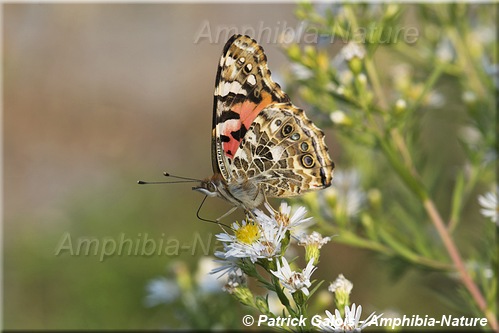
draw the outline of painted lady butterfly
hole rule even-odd
[[[251,38],[241,35],[234,35],[226,43],[219,64],[216,79],[212,131],[212,164],[214,175],[193,189],[213,197],[220,197],[235,205],[234,209],[240,207],[249,212],[271,197],[287,197],[299,195],[307,191],[325,188],[331,185],[334,164],[331,160],[324,142],[324,133],[307,118],[304,111],[294,106],[289,98],[271,78],[271,73],[267,66],[266,56],[261,46]]]

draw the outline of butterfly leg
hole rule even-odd
[[[273,212],[275,216],[278,212],[278,211],[273,208],[268,201],[267,194],[266,196],[267,191],[262,191],[264,199],[264,204],[267,209],[271,209]],[[262,185],[261,183],[259,186]]]
[[[225,213],[220,217],[215,220],[218,222],[219,222],[219,221],[233,213],[238,207],[237,206],[233,206],[230,210]]]

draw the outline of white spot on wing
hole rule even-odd
[[[283,152],[283,147],[279,146],[274,146],[270,148],[270,151],[273,157],[273,160],[276,161],[280,159]]]
[[[235,60],[235,59],[229,56],[228,56],[225,61],[225,66],[232,66],[234,64]]]
[[[254,86],[256,84],[256,80],[255,75],[250,75],[249,77],[248,75],[247,81],[250,85]]]
[[[237,81],[228,82],[226,81],[221,81],[218,86],[216,95],[223,97],[228,95],[229,93],[242,94],[246,95],[247,94],[246,90],[242,88],[241,84]]]

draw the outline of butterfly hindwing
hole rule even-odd
[[[234,35],[226,44],[218,67],[214,100],[212,139],[212,152],[213,172],[221,174],[226,181],[230,181],[233,161],[242,140],[255,118],[268,106],[275,103],[289,102],[288,96],[283,92],[278,84],[272,81],[263,49],[252,39],[246,36]]]
[[[261,187],[267,197],[286,197],[298,195],[309,190],[324,188],[330,186],[334,164],[330,159],[324,141],[324,133],[309,120],[301,109],[297,108],[290,103],[280,103],[270,105],[259,114],[244,137],[233,161],[232,175],[234,179],[246,178]]]

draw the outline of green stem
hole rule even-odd
[[[488,95],[487,92],[487,88],[484,86],[477,69],[472,56],[470,53],[469,48],[465,43],[461,35],[454,29],[450,28],[448,32],[450,39],[453,40],[455,46],[457,50],[458,60],[461,66],[466,74],[467,80],[477,93],[480,98],[484,98]]]
[[[341,230],[341,233],[336,230],[333,231],[329,230],[324,233],[334,234],[338,233],[340,235],[334,238],[335,242],[337,243],[355,247],[373,251],[388,256],[394,256],[398,255],[409,262],[430,268],[443,271],[451,271],[454,267],[452,265],[424,257],[418,254],[410,252],[410,255],[405,255],[401,252],[395,252],[394,249],[377,242],[357,236],[355,233],[347,230]],[[323,224],[324,229],[331,229],[329,224]]]
[[[374,63],[372,57],[366,57],[364,62],[367,73],[372,86],[375,93],[379,100],[379,104],[381,109],[386,110],[388,107],[387,99],[385,97],[384,91],[383,91],[379,77],[375,68]]]
[[[433,87],[443,72],[444,66],[444,64],[440,63],[439,62],[430,75],[423,88],[423,90],[417,98],[409,107],[408,112],[412,113],[413,112],[418,109],[420,105],[429,92]]]

